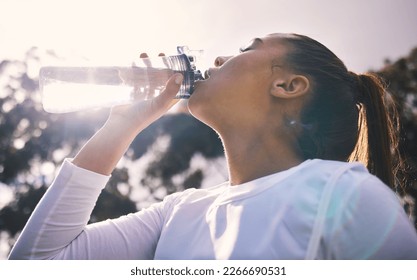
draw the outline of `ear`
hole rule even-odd
[[[284,79],[277,79],[273,81],[270,92],[273,96],[286,99],[299,97],[303,95],[307,94],[310,88],[310,83],[308,78],[304,76],[300,75],[292,75]]]

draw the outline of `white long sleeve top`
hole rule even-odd
[[[308,160],[293,168],[239,185],[230,186],[228,182],[208,189],[191,189],[167,196],[163,201],[143,210],[115,219],[86,225],[98,197],[109,178],[78,167],[66,160],[52,185],[39,203],[17,241],[10,255],[10,259],[308,259],[417,259],[417,234],[394,193],[378,179],[370,174],[363,165],[320,160]]]

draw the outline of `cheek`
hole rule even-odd
[[[215,123],[216,119],[224,121],[225,119],[234,118],[234,114],[242,115],[242,112],[252,112],[255,107],[259,107],[259,94],[264,91],[265,81],[265,70],[259,67],[255,69],[254,65],[249,63],[229,63],[209,79],[200,84],[188,101],[188,108],[191,114],[198,119],[206,123]]]

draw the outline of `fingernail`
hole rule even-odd
[[[175,79],[175,83],[178,85],[180,85],[182,83],[183,79],[182,75],[178,75]]]

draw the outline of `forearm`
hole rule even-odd
[[[123,124],[113,125],[106,123],[84,146],[75,157],[72,162],[79,167],[104,175],[110,175],[118,162],[130,145],[136,135],[134,132],[128,132],[126,128],[124,128]]]

